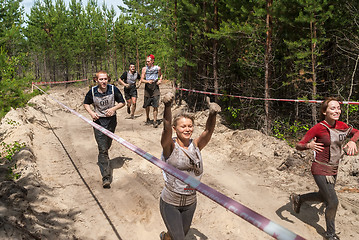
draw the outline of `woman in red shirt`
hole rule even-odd
[[[355,129],[343,122],[339,121],[341,110],[339,101],[335,98],[328,98],[322,103],[320,112],[322,121],[317,124],[310,129],[296,146],[296,150],[305,150],[310,149],[314,151],[314,159],[312,163],[311,170],[315,181],[319,189],[318,192],[307,193],[302,195],[292,194],[290,197],[293,209],[297,213],[299,213],[301,204],[307,201],[325,202],[326,206],[325,215],[327,231],[324,236],[325,239],[332,240],[338,240],[339,238],[335,232],[335,220],[338,204],[338,198],[336,194],[335,187],[339,162],[343,155],[343,149],[345,149],[348,155],[354,155],[357,151],[356,141],[359,139],[359,131]],[[342,147],[344,141],[350,134],[352,137],[349,142]]]

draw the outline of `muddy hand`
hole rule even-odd
[[[171,81],[171,90],[174,95],[175,95],[177,90],[176,87],[177,83],[176,85],[175,81]]]
[[[174,98],[174,94],[171,92],[166,93],[163,97],[162,100],[162,101],[165,105],[170,104],[173,102]]]
[[[221,107],[216,103],[210,103],[209,106],[209,112],[212,113],[217,113],[221,112]]]
[[[210,98],[208,97],[206,97],[206,102],[208,103],[209,107],[209,112],[212,113],[217,113],[221,112],[221,108],[217,103],[211,102],[210,103]]]

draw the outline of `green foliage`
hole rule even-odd
[[[0,47],[2,47],[11,55],[15,55],[20,51],[21,46],[24,41],[21,34],[21,29],[22,29],[21,25],[23,22],[23,16],[24,12],[23,8],[20,4],[22,0],[11,0],[13,1],[5,0],[0,0]],[[1,77],[1,72],[0,75]]]
[[[7,178],[15,180],[19,178],[20,178],[21,175],[19,173],[15,173],[15,171],[17,168],[17,164],[15,163],[13,163],[13,158],[15,154],[25,147],[25,145],[24,143],[20,143],[16,141],[15,142],[10,144],[6,144],[5,142],[1,142],[0,145],[1,150],[0,152],[1,160],[0,164],[2,164],[7,163],[11,165],[8,168],[8,173]]]
[[[231,106],[229,106],[225,109],[226,117],[227,115],[227,120],[234,129],[238,129],[240,126],[241,125],[239,121],[238,120],[240,113],[241,110],[239,108],[235,108]]]
[[[12,165],[14,166],[8,168],[8,171],[7,178],[12,180],[16,180],[20,178],[21,176],[21,174],[20,173],[16,173],[15,171],[17,168],[17,164]]]
[[[328,29],[326,24],[333,18],[334,5],[330,1],[324,0],[285,0],[286,4],[291,7],[280,9],[277,14],[281,14],[280,19],[280,23],[287,32],[283,37],[283,41],[288,51],[283,59],[287,62],[287,66],[292,65],[292,70],[287,73],[288,80],[296,87],[299,95],[312,93],[311,98],[313,98],[316,93],[314,89],[318,86],[318,77],[325,68],[323,65],[325,49],[330,40],[330,35],[327,34]],[[297,11],[292,10],[296,7]]]
[[[5,142],[1,142],[0,144],[1,150],[1,159],[5,159],[9,162],[11,162],[14,155],[23,148],[25,147],[25,145],[24,143],[20,143],[16,141],[15,142],[10,144],[6,144]]]
[[[353,105],[352,104],[348,105],[349,116],[350,115],[355,113],[358,112],[359,108],[359,106],[357,105]]]
[[[272,129],[273,136],[279,139],[286,141],[289,145],[293,147],[295,142],[297,141],[298,136],[303,134],[304,133],[310,129],[308,128],[310,128],[308,124],[304,124],[296,120],[292,123],[288,122],[290,121],[285,121],[275,120]]]
[[[19,124],[19,123],[11,119],[6,119],[6,123],[13,126],[18,126]]]
[[[28,89],[30,80],[26,78],[18,78],[16,73],[20,64],[23,60],[24,56],[20,54],[19,56],[8,56],[1,46],[0,49],[0,68],[1,72],[0,90],[0,119],[12,108],[23,107],[26,103],[34,94],[30,93],[26,93],[26,89]]]

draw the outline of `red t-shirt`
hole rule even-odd
[[[314,138],[316,138],[316,142],[323,143],[324,148],[322,152],[316,152],[315,160],[325,163],[328,163],[330,159],[330,145],[331,143],[329,130],[324,126],[322,124],[318,123],[309,130],[297,145],[297,149],[302,150],[309,149],[305,146],[309,142]],[[312,163],[311,171],[313,175],[336,175],[338,171],[334,171],[330,166],[328,166],[315,162]],[[323,123],[330,128],[334,128],[340,130],[345,130],[351,127],[345,123],[337,120],[334,126],[331,126],[325,121],[320,122]],[[359,139],[359,131],[353,128],[349,134],[353,137],[349,139],[355,142]]]

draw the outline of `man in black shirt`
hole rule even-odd
[[[127,104],[127,111],[130,116],[131,119],[134,119],[134,115],[136,107],[137,96],[137,87],[138,89],[139,85],[137,85],[136,80],[139,80],[141,76],[137,73],[135,69],[135,65],[131,63],[129,67],[129,71],[125,71],[122,75],[119,80],[119,83],[124,86],[125,100],[126,98]]]
[[[104,71],[99,71],[94,79],[98,85],[91,88],[85,96],[84,107],[90,115],[94,122],[114,133],[117,124],[116,111],[124,106],[125,102],[121,93],[118,88],[113,85],[108,84],[109,78],[108,74]],[[111,171],[108,151],[112,143],[112,139],[100,131],[94,128],[95,139],[98,145],[99,154],[98,155],[98,163],[102,177],[103,184],[103,188],[110,188],[111,180]],[[92,103],[94,110],[90,108]]]

